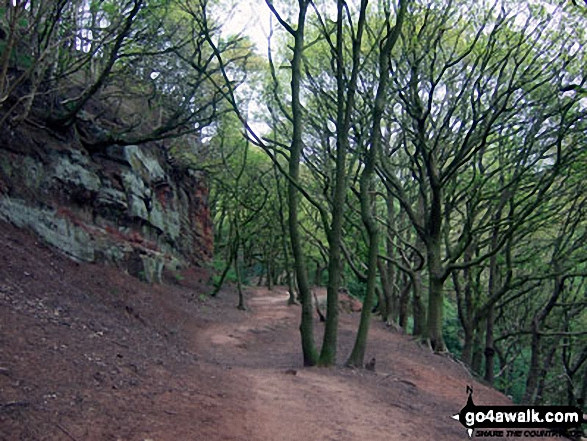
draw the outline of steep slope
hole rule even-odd
[[[185,343],[183,328],[188,322],[197,326],[209,314],[214,314],[217,306],[188,301],[206,288],[200,282],[207,274],[193,270],[189,274],[190,285],[149,286],[111,266],[74,262],[38,243],[34,236],[0,222],[0,440],[119,440],[242,439],[218,432],[217,424],[224,421],[220,403],[207,391],[210,376],[214,375],[215,369],[200,361],[199,356]],[[237,392],[237,386],[224,378],[224,387]]]

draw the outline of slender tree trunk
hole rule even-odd
[[[441,273],[442,268],[440,252],[440,241],[438,237],[431,237],[427,245],[428,249],[429,298],[428,305],[428,317],[426,337],[435,352],[442,352],[446,351],[443,335],[444,296],[443,290],[444,282]]]
[[[296,292],[295,287],[294,278],[290,269],[288,268],[286,271],[286,281],[288,288],[288,293],[289,297],[288,301],[288,305],[292,305],[296,304]],[[289,263],[289,258],[287,258],[286,265]]]
[[[471,268],[467,267],[463,271],[464,287],[461,287],[459,275],[456,271],[452,273],[453,283],[457,299],[458,315],[464,334],[464,341],[461,355],[461,359],[466,365],[471,366],[472,361],[473,341],[474,334],[472,293],[473,291],[473,278]],[[473,255],[473,246],[469,246],[465,251],[464,256],[464,263],[467,264],[471,262]]]
[[[564,279],[557,275],[554,280],[554,286],[552,294],[548,302],[533,318],[531,326],[531,359],[526,384],[526,388],[523,399],[524,403],[534,403],[537,398],[536,394],[540,375],[540,364],[542,348],[541,347],[541,328],[545,320],[555,306],[563,290]],[[557,264],[553,261],[552,266],[555,272],[559,269]]]
[[[212,292],[210,295],[212,297],[216,297],[220,290],[221,290],[226,278],[229,271],[232,266],[235,254],[235,240],[232,239],[233,231],[233,222],[234,221],[230,220],[230,224],[229,241],[226,246],[226,260],[224,268],[220,278],[217,283],[216,283]]]
[[[302,308],[300,331],[302,343],[303,361],[305,366],[315,366],[318,360],[318,355],[315,345],[313,327],[313,314],[311,290],[309,285],[306,266],[301,237],[298,217],[299,205],[299,192],[296,185],[299,181],[301,155],[303,147],[302,133],[303,117],[303,111],[300,99],[300,92],[302,73],[301,66],[304,42],[304,31],[307,9],[309,4],[308,0],[299,0],[298,26],[294,33],[294,46],[292,64],[292,78],[291,82],[292,96],[292,108],[293,128],[289,164],[289,173],[291,180],[288,185],[288,204],[290,237],[294,259],[294,263]]]
[[[427,312],[422,297],[423,290],[422,277],[422,271],[413,271],[410,275],[412,279],[412,298],[413,320],[414,322],[412,334],[419,337],[425,337],[427,324]],[[416,233],[415,240],[415,246],[420,256],[426,255],[426,250],[425,245],[420,235]],[[422,196],[418,197],[418,209],[420,216],[424,217],[424,209]]]
[[[387,323],[389,320],[390,303],[391,299],[390,298],[391,294],[389,276],[387,271],[387,267],[383,261],[380,258],[378,261],[378,267],[381,281],[382,289],[378,291],[379,296],[378,300],[379,304],[379,310],[383,322]]]
[[[540,370],[541,346],[541,337],[539,333],[539,322],[538,318],[535,318],[532,323],[531,353],[531,357],[529,365],[529,370],[527,375],[525,392],[523,398],[523,403],[530,404],[534,403],[536,395],[535,395],[538,383]]]
[[[484,352],[485,360],[485,373],[484,377],[487,382],[492,385],[494,381],[494,362],[495,358],[494,339],[494,307],[493,305],[488,308],[486,319],[486,323],[485,348]]]
[[[482,373],[483,357],[483,350],[484,344],[483,340],[484,334],[486,327],[486,323],[484,318],[478,322],[474,332],[473,343],[473,351],[471,365],[472,370],[476,373],[480,375]]]
[[[382,317],[382,321],[387,323],[397,320],[397,307],[394,292],[394,279],[396,276],[395,267],[392,262],[379,260],[378,265],[382,288],[381,292],[382,294],[379,300],[379,307]],[[394,256],[394,247],[391,235],[391,225],[396,222],[393,203],[394,197],[390,189],[387,189],[387,195],[386,199],[388,230],[386,236],[386,250],[387,256]]]
[[[224,269],[219,280],[216,284],[214,288],[212,293],[209,295],[212,297],[216,297],[223,285],[227,275],[232,265],[232,256],[226,261]]]
[[[270,250],[268,250],[266,261],[266,278],[267,276],[266,283],[267,288],[269,291],[273,291],[274,280],[273,277],[273,271],[274,267],[273,260],[273,252]],[[272,240],[269,242],[272,243]]]
[[[242,285],[241,270],[241,266],[242,262],[238,255],[239,247],[238,241],[237,243],[234,256],[234,261],[236,277],[237,281],[238,297],[239,301],[237,307],[240,310],[244,311],[246,308],[245,298]],[[238,237],[238,232],[237,235]]]
[[[535,405],[543,405],[544,390],[546,382],[547,373],[550,369],[552,365],[552,361],[556,353],[557,349],[557,345],[553,346],[545,358],[541,372],[536,390],[536,397],[534,401]],[[572,405],[577,403],[570,402],[571,406]]]
[[[345,79],[344,46],[344,16],[345,1],[337,0],[336,78],[337,82],[337,121],[335,186],[332,201],[332,221],[327,236],[329,244],[328,278],[327,293],[327,317],[320,360],[320,366],[330,366],[335,364],[336,358],[338,335],[338,296],[343,270],[343,261],[341,253],[342,243],[342,227],[345,213],[346,195],[348,185],[346,159],[349,148],[348,136],[352,112],[354,105],[356,87],[359,71],[361,44],[366,14],[367,0],[362,0],[356,34],[353,41],[352,60],[352,71],[349,79]]]
[[[404,289],[400,292],[399,303],[399,314],[398,323],[404,332],[406,332],[407,325],[408,319],[408,310],[410,295],[412,291],[412,279],[409,277],[404,275],[402,278],[404,279]]]
[[[414,325],[412,334],[415,336],[422,336],[425,334],[426,322],[426,310],[422,298],[422,278],[421,271],[417,271],[413,273],[412,282],[412,295],[413,319]]]
[[[459,318],[464,335],[464,340],[461,355],[461,360],[470,367],[472,360],[473,341],[474,333],[474,327],[470,309],[468,300],[471,296],[470,271],[471,270],[467,269],[464,271],[465,285],[464,289],[461,288],[457,271],[453,273],[453,284],[456,292]]]
[[[368,268],[366,293],[361,314],[361,319],[354,346],[350,356],[346,365],[353,367],[362,367],[364,363],[364,359],[372,309],[374,302],[377,271],[378,247],[378,230],[375,219],[372,212],[373,209],[371,199],[373,199],[369,190],[372,188],[371,179],[367,172],[367,177],[363,177],[361,186],[363,189],[361,193],[366,200],[361,201],[363,219],[368,232],[369,242],[369,250],[367,262]]]
[[[314,286],[319,287],[323,286],[322,285],[322,276],[324,269],[324,268],[320,266],[320,262],[316,260],[316,269],[314,273]]]
[[[473,331],[472,327],[466,326],[468,327],[463,327],[464,335],[464,341],[461,355],[461,359],[467,366],[471,366],[472,362],[473,340],[474,331]]]
[[[337,0],[337,11],[336,69],[337,89],[337,121],[335,185],[332,202],[332,222],[327,233],[329,246],[327,298],[327,317],[320,360],[320,365],[327,366],[335,364],[338,338],[338,296],[343,268],[343,263],[341,254],[342,234],[342,224],[344,219],[347,183],[346,158],[349,144],[347,135],[350,124],[350,112],[354,105],[354,97],[358,72],[358,58],[364,23],[366,1],[362,1],[356,39],[353,48],[353,68],[349,82],[345,84],[344,71],[343,31],[344,9],[344,4],[343,0]],[[347,98],[345,101],[345,92],[348,88]]]
[[[362,310],[360,323],[353,349],[347,362],[347,366],[358,367],[363,367],[371,314],[374,302],[377,273],[378,248],[379,244],[379,230],[374,213],[375,208],[374,185],[374,172],[377,153],[381,139],[381,131],[380,124],[384,106],[384,93],[387,89],[387,80],[388,76],[387,65],[389,55],[383,55],[384,48],[382,49],[381,64],[385,66],[383,75],[380,79],[375,104],[371,141],[364,167],[360,180],[361,217],[366,228],[368,237],[367,278],[367,284],[365,297]]]
[[[281,232],[281,240],[282,250],[284,257],[285,265],[286,281],[288,288],[289,297],[288,301],[288,305],[292,305],[296,303],[295,287],[295,283],[290,264],[289,245],[288,241],[289,237],[287,233],[287,227],[284,214],[284,202],[277,168],[274,164],[274,172],[276,183],[279,208],[279,216]]]
[[[214,242],[217,243],[222,243],[223,239],[224,222],[227,217],[227,213],[225,208],[223,207],[222,206],[220,213],[219,221],[218,222],[215,227],[215,235]]]
[[[367,279],[367,286],[359,328],[353,349],[347,362],[347,366],[363,367],[371,313],[374,301],[379,247],[379,230],[375,216],[375,196],[374,187],[375,167],[381,145],[382,136],[381,129],[381,122],[385,107],[388,89],[389,77],[389,65],[391,52],[400,35],[407,6],[407,0],[401,0],[395,26],[389,32],[380,44],[379,65],[379,80],[374,103],[372,123],[369,146],[360,180],[360,195],[361,217],[367,231],[368,238]]]
[[[485,373],[484,377],[487,382],[492,385],[494,381],[494,356],[495,352],[494,345],[494,314],[495,308],[493,303],[488,308],[486,316],[487,324],[486,332],[485,359]],[[499,273],[497,253],[491,256],[489,264],[489,273],[488,290],[490,299],[495,295],[499,285]],[[491,247],[491,251],[496,251],[499,241],[499,222],[502,210],[501,206],[493,216],[494,226],[492,230]]]

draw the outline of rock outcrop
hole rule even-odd
[[[6,131],[0,135],[0,217],[22,228],[32,229],[46,242],[76,260],[90,262],[110,262],[149,282],[159,282],[164,267],[174,270],[192,264],[203,265],[212,255],[212,226],[207,202],[208,192],[203,174],[174,167],[166,160],[164,144],[159,143],[137,146],[113,146],[98,154],[89,155],[75,139],[60,139],[46,131],[32,126],[21,126],[12,132]]]

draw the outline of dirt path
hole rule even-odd
[[[286,306],[288,295],[284,291],[269,292],[263,289],[251,290],[252,297],[249,301],[251,312],[245,322],[236,326],[218,325],[210,327],[198,339],[199,346],[207,349],[212,360],[233,371],[252,396],[246,412],[247,430],[253,440],[277,440],[290,441],[306,439],[346,441],[367,439],[376,441],[406,439],[409,432],[416,433],[417,428],[401,410],[388,409],[379,413],[377,400],[358,382],[352,382],[354,377],[368,374],[350,370],[330,372],[324,369],[300,369],[298,337],[296,327],[298,308]],[[394,420],[404,428],[400,433],[389,433],[389,423]]]
[[[450,360],[430,353],[404,337],[392,333],[375,321],[368,354],[377,356],[377,373],[340,367],[332,369],[302,368],[297,326],[300,307],[287,307],[287,293],[279,287],[273,293],[261,288],[248,290],[250,309],[238,323],[222,322],[213,324],[196,338],[196,344],[206,359],[232,372],[249,395],[245,413],[246,433],[251,441],[280,440],[285,441],[305,439],[342,441],[361,440],[386,440],[426,439],[445,440],[466,439],[464,429],[450,417],[464,406],[466,385],[475,383],[462,366]],[[359,315],[342,315],[340,353],[345,355],[349,353]],[[495,404],[507,404],[505,397],[481,385],[475,385],[477,401]],[[323,325],[316,322],[317,343]]]

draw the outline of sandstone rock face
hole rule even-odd
[[[193,264],[200,266],[210,259],[213,246],[211,220],[207,202],[208,192],[203,175],[197,172],[176,169],[165,160],[164,145],[154,144],[143,146],[112,146],[102,153],[91,156],[80,146],[71,141],[60,140],[39,129],[27,127],[11,133],[3,133],[0,138],[0,217],[22,228],[32,229],[46,242],[76,260],[90,262],[106,261],[117,265],[134,275],[150,282],[159,282],[164,268],[176,269]]]

